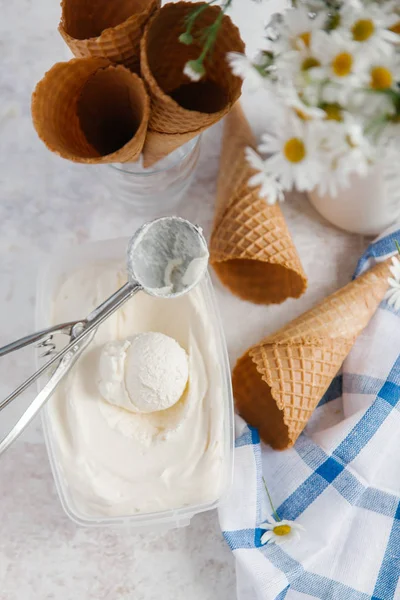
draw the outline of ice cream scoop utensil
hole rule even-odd
[[[5,451],[22,432],[45,403],[91,341],[100,325],[129,299],[138,292],[142,290],[151,295],[162,298],[175,298],[187,293],[197,285],[206,271],[208,262],[208,251],[206,242],[200,228],[179,217],[165,217],[143,225],[130,240],[127,253],[127,264],[128,282],[81,321],[63,324],[31,335],[0,348],[0,357],[30,344],[48,345],[54,333],[63,333],[70,336],[70,341],[62,350],[52,355],[50,359],[4,400],[0,402],[0,411],[21,394],[54,364],[58,365],[48,382],[12,429],[0,443],[0,454]]]

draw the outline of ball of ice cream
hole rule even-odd
[[[98,387],[103,398],[112,404],[134,412],[148,413],[167,409],[179,401],[186,387],[189,375],[188,358],[184,349],[172,338],[161,333],[148,332],[139,334],[128,340],[106,343],[102,349],[99,365]]]

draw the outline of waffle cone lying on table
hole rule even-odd
[[[32,114],[34,125],[39,136],[50,150],[71,161],[89,163],[131,162],[138,159],[142,150],[149,120],[150,102],[143,83],[139,77],[121,65],[112,65],[104,58],[83,58],[55,64],[38,84],[32,98]]]
[[[314,308],[299,317],[274,334],[269,336],[248,350],[236,365],[233,374],[233,388],[237,410],[247,422],[258,428],[262,440],[276,449],[285,449],[293,445],[310,418],[312,413],[333,379],[358,336],[366,326],[383,298],[388,286],[389,266],[384,261],[324,300]]]
[[[216,211],[210,245],[210,261],[222,283],[228,287],[233,293],[245,300],[260,304],[280,303],[289,297],[297,298],[303,294],[307,286],[307,280],[281,210],[278,204],[270,205],[259,196],[258,189],[248,187],[248,181],[254,172],[247,162],[245,155],[245,147],[255,147],[255,139],[240,105],[238,102],[225,120],[217,195]]]
[[[149,167],[218,121],[229,112],[241,94],[242,80],[233,75],[226,61],[226,54],[230,51],[244,52],[244,46],[238,30],[228,16],[224,16],[212,51],[203,64],[207,73],[204,78],[197,82],[192,81],[183,73],[187,61],[199,59],[202,49],[198,34],[216,20],[222,9],[216,6],[208,6],[197,18],[192,31],[193,43],[186,45],[179,41],[179,36],[185,31],[187,16],[204,3],[177,2],[167,4],[153,16],[147,26],[141,42],[141,73],[146,83],[151,99],[151,114],[148,133],[144,149],[144,166]]]
[[[160,0],[63,0],[61,4],[62,12],[59,31],[73,53],[77,57],[103,57],[114,63],[119,63],[135,70],[139,70],[140,42],[145,25],[151,16],[160,6]]]

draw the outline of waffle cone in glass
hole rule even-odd
[[[233,372],[233,386],[236,408],[246,421],[257,428],[263,441],[280,450],[293,446],[342,364],[358,336],[366,326],[383,298],[388,287],[389,265],[385,262],[379,264],[327,298],[315,307],[251,348],[238,360]]]
[[[50,150],[69,160],[84,163],[93,163],[134,162],[139,158],[144,144],[150,112],[150,102],[143,83],[139,77],[121,65],[112,65],[104,58],[84,58],[54,65],[37,85],[32,97],[32,115],[34,125],[39,136]]]
[[[77,57],[101,57],[106,58],[112,62],[122,64],[133,70],[139,70],[140,42],[146,23],[152,15],[160,6],[160,0],[63,0],[61,4],[62,14],[59,26],[59,31],[72,52]]]
[[[152,18],[147,25],[141,43],[141,72],[151,97],[151,113],[148,135],[144,149],[144,165],[150,166],[221,119],[225,114],[229,112],[241,94],[242,80],[233,74],[226,60],[226,53],[230,51],[244,52],[244,46],[237,28],[228,16],[223,16],[220,28],[213,49],[204,62],[206,74],[199,82],[192,82],[184,73],[184,67],[188,61],[198,59],[202,51],[202,44],[199,40],[199,34],[213,23],[222,12],[218,6],[209,6],[198,16],[192,31],[193,43],[187,46],[179,41],[179,36],[186,30],[186,20],[189,14],[204,3],[179,2],[166,4]]]
[[[279,303],[290,297],[298,298],[307,288],[307,280],[281,210],[278,204],[270,205],[259,196],[258,189],[248,187],[248,180],[254,174],[245,157],[245,147],[255,147],[255,139],[241,107],[238,102],[225,120],[217,193],[216,209],[210,245],[210,260],[220,280],[233,293],[243,299],[259,304]]]

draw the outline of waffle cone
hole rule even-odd
[[[56,64],[37,85],[32,98],[32,113],[34,125],[39,136],[50,150],[69,160],[84,163],[93,163],[132,162],[138,159],[141,153],[145,139],[149,117],[150,103],[143,83],[139,77],[121,65],[112,65],[104,58],[84,58]]]
[[[208,6],[196,20],[192,33],[194,40],[191,45],[183,45],[178,38],[186,29],[185,21],[189,14],[204,3],[179,2],[166,4],[151,19],[147,25],[141,43],[141,72],[151,96],[151,115],[149,127],[149,140],[144,149],[144,164],[149,166],[186,141],[194,137],[215,123],[228,113],[241,94],[242,80],[233,75],[226,61],[226,53],[230,51],[244,52],[244,47],[239,32],[228,16],[224,16],[212,53],[205,61],[206,76],[200,82],[193,82],[183,73],[186,62],[199,58],[202,48],[198,35],[213,23],[222,10],[216,6]],[[151,137],[153,132],[161,135]],[[155,151],[156,139],[159,146]]]
[[[388,286],[389,267],[386,262],[379,264],[357,279],[324,300],[318,305],[248,350],[236,365],[233,374],[233,386],[237,410],[250,424],[258,428],[262,439],[276,449],[285,449],[292,446],[306,425],[312,413],[333,379],[358,336],[366,326],[383,298]]]
[[[138,71],[140,59],[140,41],[146,24],[150,17],[160,6],[160,0],[63,0],[61,4],[62,8],[62,14],[59,26],[59,32],[73,53],[77,57],[98,57],[107,58],[110,62],[122,64],[133,70]]]
[[[307,280],[281,210],[278,204],[269,205],[259,195],[258,190],[248,186],[248,180],[254,173],[246,160],[244,151],[247,146],[255,147],[255,139],[240,105],[238,102],[226,119],[224,132],[217,192],[216,211],[210,245],[210,260],[221,282],[240,298],[259,304],[279,303],[290,297],[296,298],[302,295],[307,286]]]

